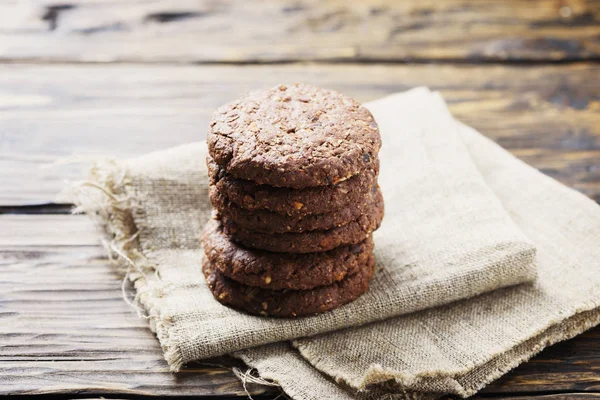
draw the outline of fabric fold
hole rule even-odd
[[[499,290],[474,298],[360,327],[293,341],[297,350],[265,346],[236,353],[263,375],[280,382],[285,392],[298,393],[294,399],[336,399],[342,386],[326,391],[326,383],[332,379],[355,390],[342,392],[357,399],[375,395],[382,388],[394,398],[435,398],[449,393],[467,397],[553,343],[571,338],[600,323],[600,207],[587,197],[562,185],[522,162],[471,128],[459,123],[454,123],[474,162],[487,184],[518,226],[533,242],[538,250],[538,278],[535,283]],[[437,111],[422,118],[435,118],[447,109],[439,94],[430,94],[420,99],[410,92],[390,97],[388,113],[398,116],[397,125],[401,127],[403,114],[402,97],[432,103]],[[323,374],[306,373],[307,379],[292,381],[278,371],[278,354],[284,354],[284,358],[298,357],[307,361],[301,373],[314,367]],[[267,365],[256,360],[270,360]]]
[[[96,165],[88,179],[74,193],[80,209],[99,219],[110,235],[109,248],[137,290],[136,298],[163,347],[167,361],[175,371],[188,361],[231,352],[259,371],[262,378],[276,380],[293,399],[401,399],[429,399],[448,394],[468,396],[553,343],[572,337],[600,323],[600,208],[593,201],[529,167],[474,130],[453,120],[441,96],[421,88],[366,104],[380,125],[383,141],[380,182],[385,198],[387,216],[375,235],[378,270],[369,292],[353,303],[324,315],[288,320],[248,316],[218,304],[207,289],[200,268],[202,257],[199,236],[211,209],[207,196],[206,149],[200,142],[128,160]]]
[[[386,215],[381,228],[375,233],[377,270],[368,292],[352,303],[325,314],[295,319],[276,319],[250,316],[223,306],[214,300],[199,269],[203,255],[199,240],[202,227],[209,217],[211,209],[207,194],[208,179],[205,163],[206,147],[199,143],[155,153],[131,160],[96,166],[87,184],[80,187],[77,201],[81,209],[99,217],[114,237],[112,247],[127,268],[137,290],[139,303],[146,311],[164,349],[166,358],[173,370],[177,370],[186,362],[256,346],[324,333],[347,327],[357,326],[471,297],[500,288],[532,281],[536,275],[534,246],[509,217],[472,162],[449,113],[438,113],[435,118],[421,118],[432,113],[432,102],[422,101],[430,93],[425,89],[416,89],[408,95],[369,104],[381,128],[384,145],[381,155],[380,185],[385,197]],[[400,119],[394,114],[396,109],[404,110]]]

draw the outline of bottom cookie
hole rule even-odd
[[[265,289],[243,285],[226,277],[213,267],[205,256],[203,263],[203,271],[208,285],[214,297],[221,303],[227,306],[245,311],[251,314],[276,317],[298,317],[330,311],[354,300],[368,290],[370,280],[375,270],[375,260],[372,254],[366,265],[356,273],[347,277],[343,280],[327,286],[322,286],[309,290],[278,290]]]

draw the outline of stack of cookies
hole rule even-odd
[[[217,300],[224,304],[253,314],[283,317],[294,317],[328,311],[355,299],[367,290],[375,267],[372,232],[378,228],[383,217],[383,199],[377,184],[379,167],[378,154],[381,143],[378,129],[370,112],[354,100],[339,93],[307,85],[279,85],[269,90],[254,92],[222,107],[215,113],[207,140],[209,151],[210,199],[216,211],[206,227],[202,240],[206,256],[203,263],[203,270],[210,289]]]

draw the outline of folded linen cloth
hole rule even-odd
[[[129,265],[129,275],[137,290],[139,303],[146,311],[164,349],[166,358],[174,370],[178,370],[183,363],[247,348],[327,332],[346,327],[360,325],[474,296],[492,290],[533,280],[535,276],[535,248],[506,213],[471,161],[448,111],[435,118],[422,119],[431,112],[427,102],[412,102],[409,95],[400,107],[405,109],[401,127],[396,127],[395,115],[379,114],[384,147],[380,155],[380,185],[385,196],[386,215],[381,228],[375,235],[375,252],[378,270],[367,293],[354,302],[334,311],[315,316],[293,319],[278,319],[250,316],[226,307],[214,300],[204,281],[200,266],[203,255],[199,238],[211,210],[207,195],[208,178],[205,163],[206,151],[204,143],[193,144],[95,168],[87,185],[82,187],[78,202],[81,208],[91,213],[98,212],[114,237],[113,248]]]
[[[535,250],[524,233],[545,248],[540,260],[544,265],[537,283],[502,290],[473,299],[361,327],[294,341],[295,350],[286,344],[269,345],[235,353],[267,378],[276,379],[289,394],[298,399],[353,398],[355,390],[392,379],[384,388],[400,393],[469,394],[550,343],[569,337],[595,324],[600,285],[597,244],[600,224],[600,212],[593,202],[529,168],[471,130],[454,122],[441,99],[422,88],[368,104],[381,127],[383,142],[380,183],[386,199],[386,219],[375,237],[379,270],[368,293],[355,302],[325,315],[292,320],[281,320],[247,316],[219,305],[205,287],[200,269],[202,253],[198,235],[209,213],[204,144],[193,144],[125,161],[98,165],[77,193],[81,209],[99,217],[114,238],[111,244],[138,290],[138,298],[163,346],[167,360],[175,370],[188,361],[268,343],[308,336],[417,311],[531,280],[535,277]],[[555,283],[560,279],[570,279],[573,271],[581,275],[582,288]],[[542,289],[550,314],[541,313],[536,293]],[[344,389],[326,378],[325,373],[344,383]],[[361,398],[379,392],[361,392]]]
[[[474,130],[455,122],[474,162],[488,184],[514,221],[535,244],[538,251],[538,278],[534,285],[522,285],[497,291],[474,298],[365,326],[293,341],[296,350],[285,344],[276,344],[242,351],[235,354],[258,370],[263,378],[276,380],[290,396],[296,399],[334,399],[379,398],[382,392],[396,394],[387,398],[436,398],[449,393],[467,397],[553,343],[570,338],[600,323],[600,207],[590,199],[531,168]],[[434,118],[446,108],[440,95],[413,91],[392,96],[368,105],[379,121],[381,115],[397,115],[399,127],[405,112],[400,106],[408,99],[414,102],[427,102],[438,109],[423,118]],[[289,368],[304,378],[295,380]],[[330,378],[334,378],[340,385],[333,384]]]

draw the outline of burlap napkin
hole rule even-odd
[[[538,251],[538,279],[534,285],[526,285],[500,290],[475,298],[361,327],[294,341],[295,350],[285,344],[271,345],[236,353],[249,364],[257,368],[263,378],[274,379],[295,399],[331,399],[382,398],[381,393],[396,393],[386,398],[435,398],[445,394],[470,395],[551,344],[570,338],[600,323],[600,207],[588,198],[562,185],[516,159],[507,152],[469,127],[456,123],[460,130],[460,137],[467,146],[472,159],[487,183],[518,226],[535,244]],[[399,108],[408,98],[416,102],[426,102],[437,108],[436,112],[422,118],[435,118],[446,109],[439,95],[408,91],[370,104],[376,118],[382,115],[398,115],[397,126],[402,126],[403,109]],[[345,385],[334,385],[328,376]]]
[[[201,253],[198,238],[209,211],[203,144],[194,144],[123,162],[98,165],[78,192],[80,208],[99,217],[113,237],[110,248],[118,254],[138,292],[138,302],[146,311],[174,371],[187,361],[284,340],[308,336],[417,311],[530,280],[535,276],[534,247],[521,230],[539,246],[553,242],[551,256],[542,253],[540,260],[553,266],[541,268],[538,283],[501,291],[453,306],[295,342],[299,352],[282,343],[237,353],[265,377],[276,379],[295,399],[338,398],[352,393],[333,384],[306,362],[354,388],[362,389],[371,384],[393,379],[404,388],[423,392],[467,394],[541,348],[538,342],[526,352],[510,356],[523,343],[566,318],[597,306],[599,287],[597,250],[590,247],[598,241],[599,218],[597,207],[591,201],[528,169],[489,143],[455,124],[441,101],[422,89],[369,104],[381,127],[384,142],[380,183],[386,199],[386,219],[375,237],[379,270],[368,293],[355,302],[325,315],[292,320],[277,320],[250,316],[225,308],[211,298],[200,272]],[[586,286],[568,291],[569,286],[555,284],[573,264],[583,270],[578,277]],[[569,325],[568,333],[575,334],[596,321],[588,317],[578,326]],[[466,136],[476,158],[477,168],[460,138]],[[546,294],[543,284],[571,296]],[[543,311],[535,295],[541,290],[545,294]],[[489,373],[481,372],[481,365],[491,365]],[[545,226],[533,218],[542,213]],[[572,222],[568,228],[560,225],[563,220]],[[505,364],[492,365],[506,358]],[[561,333],[555,340],[569,336]]]

